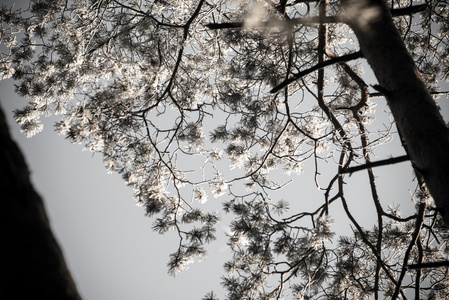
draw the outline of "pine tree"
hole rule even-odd
[[[447,126],[434,99],[445,93],[441,88],[449,73],[449,8],[445,1],[365,0],[245,1],[205,0],[159,1],[111,0],[89,1],[84,0],[64,1],[34,0],[26,10],[1,7],[3,53],[0,59],[1,78],[14,78],[18,95],[31,99],[29,105],[14,112],[24,134],[31,136],[43,129],[39,117],[49,114],[62,115],[55,129],[73,143],[82,143],[86,149],[103,155],[108,172],[118,172],[133,190],[136,201],[154,220],[153,229],[162,234],[170,230],[178,232],[180,246],[169,257],[168,270],[173,274],[184,269],[195,259],[206,255],[205,245],[214,240],[220,212],[206,210],[208,197],[221,197],[224,212],[232,214],[228,244],[234,254],[225,267],[224,285],[230,299],[278,299],[284,297],[319,299],[357,299],[406,297],[442,299],[449,293],[446,244],[449,220],[449,142]],[[402,216],[398,207],[381,199],[375,171],[387,165],[405,161],[412,165],[417,184],[411,199],[414,205],[412,213]],[[360,198],[372,207],[374,223],[367,227],[352,207],[347,195],[354,187],[346,184],[350,175],[367,173],[370,199]],[[321,196],[310,200],[298,190],[285,201],[278,193],[308,176],[312,176]],[[393,139],[402,142],[402,154],[393,158],[372,159]],[[386,99],[391,117],[386,121],[382,109],[376,109],[382,98]],[[350,232],[344,232],[335,224],[350,221]],[[341,206],[345,215],[336,214]],[[212,291],[206,298],[214,298]]]

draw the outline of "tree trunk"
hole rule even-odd
[[[395,27],[389,10],[384,0],[341,0],[347,15],[347,22],[354,32],[359,42],[362,53],[372,68],[380,86],[378,88],[385,96],[394,118],[405,147],[411,159],[416,171],[420,173],[445,222],[449,227],[449,132],[433,98],[424,83],[419,72],[398,31]]]
[[[48,219],[41,199],[34,189],[31,183],[28,169],[21,151],[10,136],[5,117],[0,107],[0,186],[1,190],[0,203],[0,299],[55,299],[70,300],[81,299],[66,264],[61,251],[51,231]]]

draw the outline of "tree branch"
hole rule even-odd
[[[312,72],[316,71],[323,68],[336,63],[344,62],[356,59],[363,57],[363,55],[360,51],[348,54],[338,57],[332,58],[328,60],[321,63],[319,63],[308,69],[300,72],[285,80],[271,90],[270,93],[275,93],[279,91],[286,86],[291,83]]]
[[[405,155],[401,156],[378,161],[372,162],[358,166],[340,170],[340,174],[344,174],[347,173],[351,174],[354,172],[374,167],[383,166],[385,165],[398,163],[406,161],[410,159],[408,155]]]
[[[449,95],[449,91],[431,91],[430,94],[433,95]],[[371,98],[372,97],[383,97],[384,95],[383,93],[379,92],[371,92],[373,93],[369,93],[369,97]]]
[[[265,28],[270,27],[268,28],[275,27],[289,27],[297,25],[306,24],[329,23],[339,23],[344,21],[340,17],[334,16],[329,16],[321,18],[317,16],[313,17],[309,17],[297,18],[285,20],[274,20],[263,22],[259,22],[251,26],[252,27]],[[209,23],[204,25],[210,29],[223,29],[240,28],[244,27],[245,23],[244,21],[235,21],[237,22],[215,23]]]
[[[445,267],[449,267],[449,261],[441,261],[437,262],[434,262],[418,264],[412,264],[407,266],[409,270],[410,269],[415,269],[432,268]]]
[[[391,13],[393,17],[395,17],[409,15],[419,12],[423,11],[429,6],[426,4],[420,4],[422,5],[411,6],[403,8],[394,9],[390,10]]]
[[[314,16],[310,17],[297,18],[285,20],[275,20],[264,22],[260,22],[252,26],[262,28],[269,27],[285,27],[298,25],[305,24],[315,24],[322,23],[320,24],[339,23],[345,23],[345,19],[341,17],[337,16],[326,16],[322,17]],[[392,16],[395,17],[413,14],[424,10],[427,8],[427,4],[423,4],[421,5],[411,6],[406,8],[392,9],[391,12]],[[204,25],[210,29],[225,29],[240,28],[244,27],[244,21],[234,21],[236,22],[214,23],[209,23]]]
[[[398,280],[398,284],[396,286],[395,290],[391,299],[393,300],[397,299],[401,290],[401,285],[405,276],[407,272],[407,266],[406,268],[407,263],[410,258],[413,248],[416,244],[420,237],[420,233],[423,225],[427,205],[425,201],[420,203],[418,215],[418,219],[416,220],[415,229],[412,238],[408,247],[405,253],[401,273]]]

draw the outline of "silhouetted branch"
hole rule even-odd
[[[264,28],[267,27],[286,27],[304,24],[332,23],[345,23],[345,18],[338,16],[329,16],[321,17],[316,16],[310,17],[297,18],[285,20],[274,20],[266,22],[259,22],[251,26],[254,27]],[[421,4],[423,5],[410,6],[410,7],[395,9],[391,10],[391,14],[395,17],[413,14],[424,10],[427,8],[427,4]],[[204,25],[210,29],[225,29],[240,28],[244,27],[244,22],[240,21],[235,22],[217,23],[209,23]]]
[[[391,13],[393,17],[395,17],[409,15],[419,12],[423,11],[429,6],[426,4],[420,4],[422,5],[410,6],[408,7],[395,9],[391,10]]]
[[[406,161],[410,159],[408,155],[405,155],[401,156],[388,159],[382,160],[377,161],[354,167],[340,170],[340,174],[350,173],[351,174],[354,172],[374,167],[383,166],[385,165],[398,163]]]
[[[306,24],[329,23],[338,23],[344,21],[340,17],[334,16],[329,16],[321,18],[317,16],[313,17],[307,17],[291,19],[283,20],[273,20],[265,22],[258,22],[254,24],[251,24],[251,27],[265,28],[278,27],[289,27],[297,25]],[[211,23],[204,25],[210,29],[223,29],[240,28],[244,27],[245,22],[237,21],[238,22],[215,23]]]
[[[397,299],[401,290],[401,286],[405,276],[407,272],[407,268],[406,265],[411,255],[412,251],[414,247],[417,243],[419,239],[424,220],[427,204],[424,200],[420,204],[419,209],[418,216],[417,220],[415,224],[415,229],[412,238],[404,256],[403,265],[400,276],[399,275],[398,283],[393,294],[392,299]]]
[[[438,262],[434,262],[418,264],[412,264],[407,266],[409,270],[410,269],[415,269],[432,268],[445,267],[449,267],[449,261],[442,261]]]
[[[433,95],[449,95],[449,91],[431,91],[430,93]],[[380,92],[372,92],[374,93],[369,93],[369,97],[382,97],[385,95]]]
[[[360,51],[348,54],[338,57],[332,58],[328,60],[321,63],[319,63],[308,69],[300,72],[285,80],[271,90],[270,93],[275,93],[277,92],[291,83],[312,72],[316,71],[323,68],[336,63],[344,62],[356,59],[363,57],[363,55]]]

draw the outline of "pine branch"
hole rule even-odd
[[[406,161],[410,159],[408,155],[405,155],[397,157],[381,160],[369,163],[358,166],[340,170],[340,174],[344,174],[347,173],[351,174],[354,172],[374,167],[382,166],[392,164],[398,163]]]
[[[321,17],[315,16],[313,17],[309,17],[297,18],[285,20],[276,20],[265,22],[257,23],[254,27],[264,28],[269,27],[287,27],[304,24],[316,24],[343,23],[345,22],[344,18],[337,16],[329,16]],[[396,17],[400,16],[409,15],[425,10],[427,8],[427,4],[420,5],[412,6],[406,8],[392,9],[391,12],[392,16]],[[244,27],[244,22],[240,21],[235,22],[217,23],[209,23],[204,25],[210,29],[225,29],[240,28]]]
[[[424,11],[428,6],[427,4],[420,4],[422,5],[410,6],[408,7],[395,9],[391,10],[391,13],[393,17],[409,15],[414,14],[418,12]]]
[[[406,266],[410,269],[415,269],[432,268],[445,267],[449,267],[449,261],[441,261],[439,262],[434,262],[418,264],[413,264]]]
[[[275,93],[277,92],[291,83],[312,72],[316,71],[323,68],[336,63],[345,62],[363,57],[363,55],[360,51],[348,54],[338,57],[332,58],[328,60],[321,63],[319,63],[308,69],[300,72],[285,80],[271,90],[270,93]]]
[[[430,91],[431,95],[449,95],[449,91]],[[369,93],[369,97],[382,97],[385,95],[380,92],[371,92],[373,93]]]
[[[334,16],[330,16],[321,18],[317,16],[313,17],[307,17],[290,19],[282,20],[275,20],[264,22],[259,22],[251,26],[252,27],[264,28],[279,27],[289,27],[297,25],[306,24],[331,23],[338,23],[343,21],[338,17]],[[244,27],[245,22],[237,21],[238,22],[215,23],[211,23],[204,25],[210,29],[223,29],[240,28]]]

